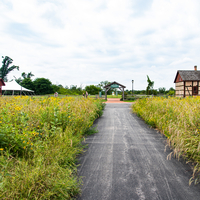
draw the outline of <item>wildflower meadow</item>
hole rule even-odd
[[[80,191],[81,180],[77,176],[77,168],[76,161],[77,155],[83,151],[83,146],[81,143],[86,133],[89,132],[94,120],[102,115],[104,104],[99,100],[67,97],[63,98],[48,97],[19,97],[1,97],[0,100],[0,185],[0,199],[70,199],[76,196]]]
[[[180,158],[180,156],[188,162],[192,163],[193,167],[193,175],[190,180],[190,185],[193,181],[197,184],[200,180],[199,174],[200,170],[200,111],[200,97],[175,98],[175,97],[164,98],[160,97],[156,97],[152,98],[148,98],[137,100],[135,104],[133,104],[132,108],[135,113],[139,116],[143,118],[148,124],[157,129],[161,131],[168,139],[169,146],[173,147],[173,152],[175,157]]]

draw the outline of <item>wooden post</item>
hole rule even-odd
[[[184,82],[184,93],[183,97],[185,97],[185,86],[186,88],[185,84],[185,80]]]
[[[123,89],[123,102],[124,100],[124,87]]]
[[[105,100],[107,100],[107,87],[105,90]]]

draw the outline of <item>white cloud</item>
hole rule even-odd
[[[128,89],[132,89],[131,80],[134,79],[134,89],[145,89],[147,84],[147,74],[155,83],[155,88],[164,87],[168,88],[174,86],[173,82],[177,70],[184,69],[191,69],[200,62],[198,51],[200,42],[199,2],[194,0],[189,2],[185,0],[153,0],[145,1],[137,0],[133,1],[129,0],[93,0],[72,1],[54,0],[31,0],[27,1],[17,0],[5,0],[1,2],[0,15],[0,35],[1,55],[5,55],[9,56],[14,60],[14,64],[20,66],[20,72],[11,72],[10,77],[14,75],[19,76],[23,72],[32,72],[37,77],[43,77],[48,78],[54,83],[59,83],[63,85],[98,84],[101,80],[116,81],[127,86]]]

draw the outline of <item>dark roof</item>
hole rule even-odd
[[[178,70],[174,81],[174,84],[177,78],[177,77],[179,73],[183,81],[200,81],[200,71],[194,70]]]
[[[103,87],[106,88],[114,84],[116,84],[124,88],[126,88],[126,86],[120,84],[115,81]]]

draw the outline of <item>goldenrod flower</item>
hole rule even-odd
[[[0,149],[2,151],[5,149],[1,148]]]

